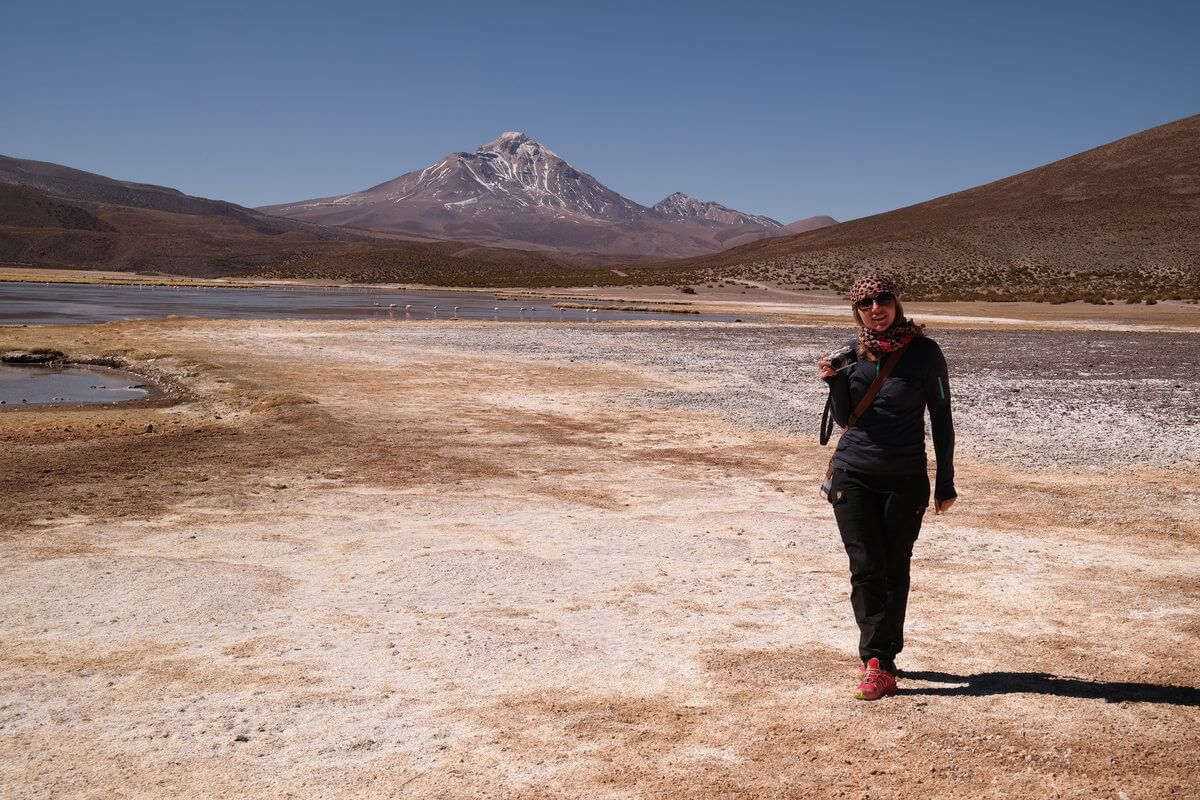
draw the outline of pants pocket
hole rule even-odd
[[[842,474],[841,470],[835,469],[829,480],[828,492],[826,498],[831,505],[835,507],[846,501],[846,493],[841,481]]]
[[[915,541],[918,537],[929,500],[929,488],[926,482],[923,487],[914,487],[914,491],[896,492],[889,494],[884,511],[884,526],[888,534],[898,539]]]

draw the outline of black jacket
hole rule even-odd
[[[926,472],[927,465],[924,438],[924,412],[928,407],[936,460],[935,499],[943,500],[955,497],[953,462],[954,436],[946,361],[939,346],[932,340],[921,336],[913,339],[867,411],[840,439],[834,458],[835,467],[868,474],[900,475]],[[844,428],[851,413],[868,389],[888,354],[873,362],[862,358],[852,367],[828,379],[834,420]]]

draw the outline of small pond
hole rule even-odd
[[[64,367],[20,364],[0,364],[0,404],[5,407],[37,405],[85,403],[90,404],[109,404],[149,398],[150,388],[140,376],[118,370],[101,367],[69,366]]]

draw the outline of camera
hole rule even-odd
[[[839,372],[849,368],[857,362],[858,356],[855,346],[845,346],[831,352],[827,357],[832,369]]]

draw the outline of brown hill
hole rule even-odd
[[[123,270],[209,276],[242,273],[280,262],[302,247],[325,248],[366,238],[361,234],[276,218],[230,203],[187,195],[174,189],[119,180],[52,163],[0,156],[0,260],[46,266],[80,266]]]
[[[87,210],[75,204],[56,200],[42,193],[12,184],[0,183],[0,227],[43,228],[110,232],[115,229]]]
[[[227,202],[188,195],[172,188],[119,180],[53,163],[0,156],[0,182],[18,185],[54,198],[101,206],[131,208],[203,217],[223,218],[235,221],[253,231],[272,236],[292,231],[305,230],[319,239],[342,240],[354,238],[331,229],[321,230],[318,226],[289,224],[265,214]]]
[[[795,221],[784,226],[784,228],[792,233],[802,233],[833,225],[838,224],[837,220],[827,215],[819,215]]]
[[[899,275],[913,298],[1005,298],[1020,299],[1200,297],[1200,116],[1193,116],[1143,132],[1021,174],[905,208],[792,236],[760,241],[714,255],[660,264],[646,271],[696,281],[737,277],[789,287],[845,290],[855,274],[876,267]]]
[[[268,234],[234,217],[181,213],[64,201],[37,191],[0,183],[0,261],[38,266],[64,266],[197,276],[237,275],[275,264],[306,249],[329,250],[349,246],[349,242],[332,241],[301,229]]]

